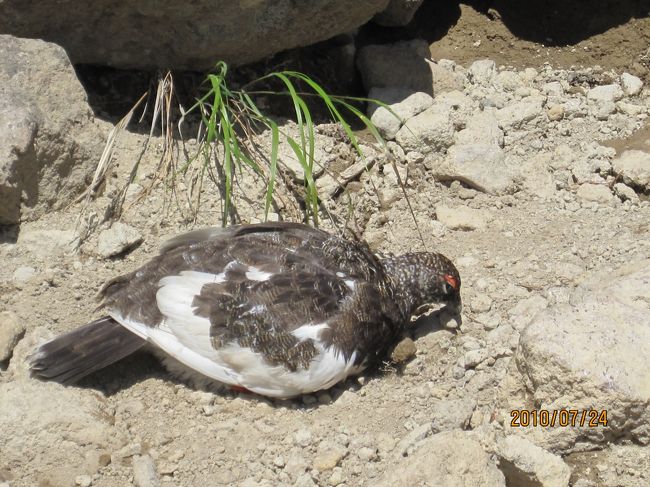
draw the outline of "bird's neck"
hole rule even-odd
[[[420,257],[418,253],[409,253],[398,256],[392,256],[380,260],[383,266],[387,276],[392,283],[395,295],[395,299],[405,320],[413,314],[417,308],[423,304],[422,279],[420,268]]]

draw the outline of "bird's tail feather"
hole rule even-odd
[[[40,346],[28,358],[32,375],[40,379],[51,380],[64,384],[70,384],[131,354],[143,346],[146,341],[128,330],[108,316],[96,320],[58,337]]]

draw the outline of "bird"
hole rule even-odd
[[[326,389],[380,362],[403,336],[410,317],[425,304],[443,304],[454,310],[460,309],[461,278],[452,261],[440,253],[418,252],[378,257],[364,241],[344,238],[305,224],[286,222],[263,223],[204,228],[174,237],[161,246],[159,254],[133,272],[112,279],[103,285],[98,294],[104,316],[41,345],[28,357],[32,377],[70,384],[131,354],[148,344],[168,359],[209,382],[268,397],[284,399]]]

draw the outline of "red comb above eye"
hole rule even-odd
[[[452,286],[452,288],[457,289],[458,289],[458,280],[454,277],[448,274],[447,274],[443,276],[443,277],[446,282]]]

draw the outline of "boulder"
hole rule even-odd
[[[503,475],[498,469],[495,463],[476,440],[472,439],[467,433],[460,431],[447,431],[434,435],[419,442],[412,454],[405,458],[400,458],[394,462],[394,466],[386,468],[386,472],[375,485],[396,487],[417,486],[427,487],[442,486],[476,486],[505,487],[505,479]]]
[[[568,303],[559,304],[540,312],[522,332],[515,356],[499,393],[505,421],[510,424],[510,410],[521,408],[554,411],[565,409],[577,411],[577,420],[569,426],[513,428],[514,433],[528,436],[536,444],[556,453],[565,453],[599,448],[608,443],[629,442],[645,445],[650,444],[650,370],[647,366],[647,358],[650,354],[650,260],[633,263],[615,271],[607,270],[585,281],[575,290]],[[582,420],[582,411],[596,411],[597,417],[588,412]]]
[[[639,150],[627,150],[612,161],[614,173],[623,178],[624,183],[635,185],[644,188],[650,188],[650,153]]]
[[[33,39],[22,39],[0,34],[0,224],[16,224],[21,220],[35,218],[49,209],[58,209],[70,203],[88,184],[102,151],[107,130],[97,123],[87,102],[86,95],[64,50],[56,45]]]
[[[382,12],[376,15],[373,20],[378,24],[383,26],[392,27],[405,26],[411,21],[414,15],[419,8],[423,1],[424,0],[390,0],[390,1],[386,9]]]
[[[401,88],[392,87],[388,88],[372,88],[368,97],[385,103],[391,109],[374,104],[369,104],[368,113],[371,119],[384,138],[388,140],[394,139],[402,124],[414,116],[428,108],[433,104],[433,98],[429,95],[425,93],[419,92],[414,93],[410,90]]]
[[[23,37],[40,38],[60,45],[67,51],[73,63],[87,63],[139,69],[162,68],[197,70],[211,69],[219,59],[235,65],[249,63],[290,48],[309,45],[355,29],[386,8],[389,0],[362,0],[351,2],[340,0],[320,0],[305,2],[258,0],[177,2],[169,0],[154,2],[127,2],[121,1],[77,2],[70,0],[44,2],[10,0],[0,3],[0,32]]]

